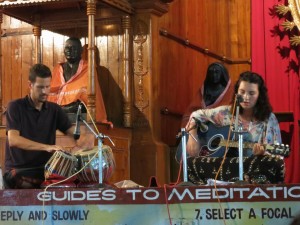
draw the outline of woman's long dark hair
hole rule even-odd
[[[260,121],[263,121],[269,118],[270,114],[272,111],[272,107],[270,103],[268,95],[268,91],[265,85],[264,81],[260,75],[256,73],[248,71],[241,73],[239,78],[234,87],[234,93],[231,102],[233,106],[236,96],[237,93],[238,95],[238,90],[241,82],[243,81],[251,83],[258,84],[259,95],[257,101],[256,106],[255,104],[253,112],[254,114],[254,118]],[[241,114],[243,113],[243,109],[241,106],[240,109]]]

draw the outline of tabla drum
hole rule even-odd
[[[78,161],[77,171],[80,171],[77,175],[78,180],[83,183],[98,183],[99,181],[99,165],[98,150],[98,146],[95,146],[93,149],[89,150],[82,150],[78,151],[75,155]],[[102,149],[102,168],[103,182],[108,181],[109,179],[112,175],[115,169],[115,161],[112,150],[109,146],[103,144]]]
[[[48,161],[45,165],[45,179],[57,178],[61,178],[61,179],[70,177],[71,176],[75,173],[75,169],[77,164],[77,159],[74,155],[68,154],[62,151],[56,151]]]

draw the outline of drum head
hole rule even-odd
[[[76,170],[81,172],[78,173],[78,179],[82,182],[99,182],[99,163],[98,150],[98,146],[95,146],[93,149],[89,150],[81,150],[75,153],[78,163]],[[103,144],[102,149],[102,162],[101,167],[103,175],[103,181],[108,181],[111,177],[115,169],[115,161],[112,150],[109,146]]]
[[[62,180],[72,176],[74,174],[76,165],[77,163],[77,159],[76,157],[69,154],[67,154],[61,151],[56,151],[48,161],[45,165],[45,174],[44,174],[46,179],[60,178]]]

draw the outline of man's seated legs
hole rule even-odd
[[[44,181],[44,168],[38,168],[18,169],[14,168],[4,174],[3,179],[5,189],[22,189],[27,188],[25,189],[34,188],[40,188],[41,183]]]

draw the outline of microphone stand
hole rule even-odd
[[[187,163],[186,146],[186,133],[187,135],[185,128],[183,128],[181,129],[182,137],[181,141],[182,147],[182,153],[183,169],[183,182],[187,182],[188,181],[187,168]]]
[[[181,128],[181,136],[182,154],[183,172],[183,182],[180,183],[179,186],[194,186],[194,184],[188,181],[187,164],[187,157],[186,148],[187,132],[185,128]],[[191,138],[194,138],[191,134],[189,135],[193,137]]]
[[[95,136],[98,141],[98,159],[99,181],[99,188],[103,188],[106,186],[103,183],[103,168],[102,170],[103,162],[103,157],[102,152],[103,140],[104,138],[108,138],[110,142],[111,142],[114,147],[115,145],[109,136],[104,135],[100,133],[98,134],[94,131],[92,127],[83,119],[80,120],[89,128],[89,129]]]
[[[238,134],[238,142],[239,160],[239,181],[243,181],[243,172],[244,174],[243,167],[243,134],[247,133],[247,131],[244,131],[241,124],[238,124],[239,110],[239,103],[240,101],[238,97],[236,100],[237,101],[236,104],[237,104],[236,111],[235,122],[233,132],[234,134]]]

